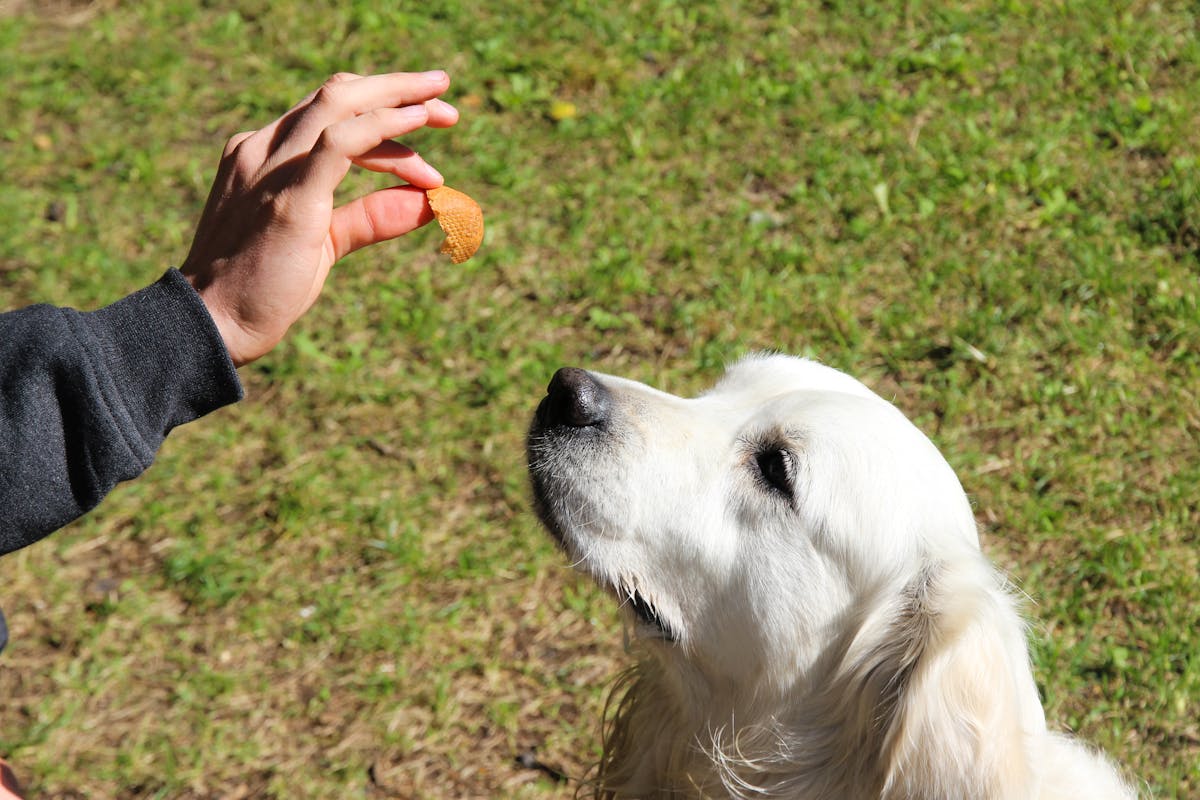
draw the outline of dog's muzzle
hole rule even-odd
[[[572,367],[558,369],[549,383],[546,396],[539,402],[527,442],[535,511],[553,537],[575,561],[583,563],[563,521],[581,517],[590,518],[592,513],[583,511],[579,497],[573,498],[569,488],[575,478],[574,469],[561,461],[564,453],[595,453],[594,448],[608,436],[615,411],[612,393],[588,371]],[[629,610],[639,623],[640,635],[669,642],[678,642],[678,636],[645,593],[609,576],[602,577],[592,572],[602,585],[612,593],[621,606]],[[569,459],[576,466],[589,461],[585,455],[582,460]]]
[[[612,416],[613,402],[610,391],[587,371],[572,366],[557,369],[547,387],[546,394],[537,407],[526,441],[527,454],[536,510],[540,518],[561,546],[567,543],[560,510],[574,505],[567,500],[580,467],[588,460],[581,456],[581,449],[605,434]]]

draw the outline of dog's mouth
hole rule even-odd
[[[637,624],[636,632],[642,637],[661,640],[671,643],[678,642],[678,635],[652,602],[643,593],[633,588],[619,586],[609,588],[616,596],[622,608],[628,609],[634,617]]]
[[[538,516],[561,550],[615,598],[621,608],[628,609],[634,618],[637,634],[643,638],[655,639],[674,644],[679,641],[678,633],[666,619],[651,599],[628,582],[613,580],[587,564],[588,558],[580,558],[572,536],[568,535],[568,527],[562,523],[557,515],[551,512],[542,481],[534,475],[534,505]]]

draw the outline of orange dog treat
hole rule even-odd
[[[454,264],[463,263],[474,254],[482,242],[484,231],[482,211],[478,204],[466,194],[444,185],[433,189],[426,190],[428,200],[438,223],[447,236],[439,251],[450,256]]]

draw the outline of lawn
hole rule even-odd
[[[489,233],[478,256],[458,267],[436,252],[441,234],[429,228],[346,259],[319,303],[275,353],[242,371],[247,400],[173,433],[148,474],[117,489],[93,515],[0,562],[0,601],[14,638],[0,659],[0,749],[41,798],[569,797],[596,755],[605,690],[627,659],[614,604],[566,566],[530,513],[521,445],[527,420],[554,369],[566,363],[633,377],[683,395],[704,389],[730,360],[758,348],[812,355],[858,376],[909,413],[943,450],[973,498],[988,553],[1029,596],[1036,671],[1050,721],[1104,747],[1164,798],[1200,796],[1200,123],[1200,11],[1194,3],[1000,2],[491,2],[367,3],[11,0],[0,5],[0,309],[41,301],[92,309],[150,282],[184,256],[225,138],[269,121],[332,72],[446,68],[462,123],[406,140],[484,207]],[[564,784],[515,760],[529,753],[573,779]],[[387,182],[354,174],[347,198]]]

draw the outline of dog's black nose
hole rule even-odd
[[[566,367],[558,370],[549,383],[546,396],[538,407],[537,414],[539,422],[544,426],[563,425],[580,428],[599,425],[608,419],[611,408],[611,394],[588,372],[580,368]]]

